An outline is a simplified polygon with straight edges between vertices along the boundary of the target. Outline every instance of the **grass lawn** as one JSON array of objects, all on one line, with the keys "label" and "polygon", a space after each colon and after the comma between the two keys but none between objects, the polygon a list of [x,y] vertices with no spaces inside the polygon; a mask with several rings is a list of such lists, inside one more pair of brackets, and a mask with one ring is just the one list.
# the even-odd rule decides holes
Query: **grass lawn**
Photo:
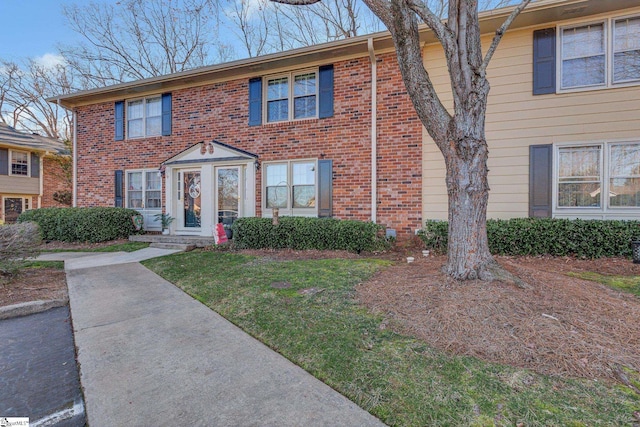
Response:
[{"label": "grass lawn", "polygon": [[132,252],[149,247],[149,243],[145,242],[128,242],[124,243],[121,243],[103,246],[99,246],[95,247],[78,249],[45,249],[40,252],[46,253],[57,252],[116,252],[120,251],[125,252]]},{"label": "grass lawn", "polygon": [[24,261],[23,268],[27,269],[52,268],[63,270],[64,268],[64,261]]},{"label": "grass lawn", "polygon": [[541,376],[526,370],[485,362],[475,358],[454,356],[436,350],[419,340],[392,332],[383,318],[358,305],[354,298],[354,287],[388,265],[387,261],[368,259],[343,259],[280,261],[231,253],[195,251],[144,261],[145,265],[269,346],[342,393],[389,425],[408,426],[494,426],[536,425],[555,426],[633,425],[632,412],[640,409],[640,397],[622,386],[594,381]]},{"label": "grass lawn", "polygon": [[626,276],[604,275],[593,272],[583,272],[575,273],[568,273],[571,276],[600,283],[615,289],[631,293],[639,297],[640,297],[640,276]]}]

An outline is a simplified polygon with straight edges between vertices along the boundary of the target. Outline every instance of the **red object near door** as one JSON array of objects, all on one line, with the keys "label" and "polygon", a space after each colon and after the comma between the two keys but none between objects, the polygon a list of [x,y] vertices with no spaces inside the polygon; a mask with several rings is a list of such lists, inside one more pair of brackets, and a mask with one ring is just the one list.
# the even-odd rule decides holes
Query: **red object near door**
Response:
[{"label": "red object near door", "polygon": [[217,225],[216,223],[216,229],[215,238],[216,244],[220,244],[228,242],[228,239],[222,223],[218,223]]}]

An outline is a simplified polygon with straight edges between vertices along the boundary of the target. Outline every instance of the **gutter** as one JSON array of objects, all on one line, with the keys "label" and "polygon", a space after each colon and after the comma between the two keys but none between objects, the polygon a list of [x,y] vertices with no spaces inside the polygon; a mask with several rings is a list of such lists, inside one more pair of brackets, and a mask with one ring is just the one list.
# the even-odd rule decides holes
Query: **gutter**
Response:
[{"label": "gutter", "polygon": [[377,221],[377,65],[373,43],[373,38],[369,37],[367,41],[369,56],[371,64],[371,221],[376,224]]}]

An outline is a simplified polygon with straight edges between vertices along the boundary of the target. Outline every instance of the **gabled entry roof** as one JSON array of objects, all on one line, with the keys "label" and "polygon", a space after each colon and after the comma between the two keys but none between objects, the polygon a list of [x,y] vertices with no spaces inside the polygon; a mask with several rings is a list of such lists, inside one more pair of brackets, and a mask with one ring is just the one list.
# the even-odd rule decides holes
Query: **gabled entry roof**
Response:
[{"label": "gabled entry roof", "polygon": [[258,155],[232,146],[215,140],[210,141],[202,141],[191,146],[179,153],[162,162],[162,166],[168,166],[189,164],[198,163],[209,163],[248,160],[254,160],[258,158]]}]

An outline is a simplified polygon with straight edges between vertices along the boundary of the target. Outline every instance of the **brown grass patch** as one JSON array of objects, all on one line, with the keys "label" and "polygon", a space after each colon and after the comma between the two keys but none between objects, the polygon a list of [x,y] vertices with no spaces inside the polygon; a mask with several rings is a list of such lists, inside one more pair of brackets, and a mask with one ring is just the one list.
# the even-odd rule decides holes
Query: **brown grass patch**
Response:
[{"label": "brown grass patch", "polygon": [[417,258],[413,264],[400,263],[378,274],[370,281],[357,287],[359,299],[366,305],[392,318],[397,331],[413,335],[443,350],[533,370],[544,374],[591,378],[614,379],[613,366],[618,363],[640,372],[640,299],[632,295],[616,291],[592,282],[566,276],[568,271],[591,271],[605,274],[640,275],[640,267],[625,259],[578,260],[571,258],[531,257],[498,257],[497,261],[505,268],[525,280],[532,288],[526,289],[500,282],[486,283],[481,281],[457,282],[449,279],[440,271],[446,257]]},{"label": "brown grass patch", "polygon": [[51,268],[29,268],[21,270],[13,280],[9,284],[0,285],[0,306],[12,305],[19,303],[41,300],[66,299],[68,294],[67,290],[65,270]]}]

